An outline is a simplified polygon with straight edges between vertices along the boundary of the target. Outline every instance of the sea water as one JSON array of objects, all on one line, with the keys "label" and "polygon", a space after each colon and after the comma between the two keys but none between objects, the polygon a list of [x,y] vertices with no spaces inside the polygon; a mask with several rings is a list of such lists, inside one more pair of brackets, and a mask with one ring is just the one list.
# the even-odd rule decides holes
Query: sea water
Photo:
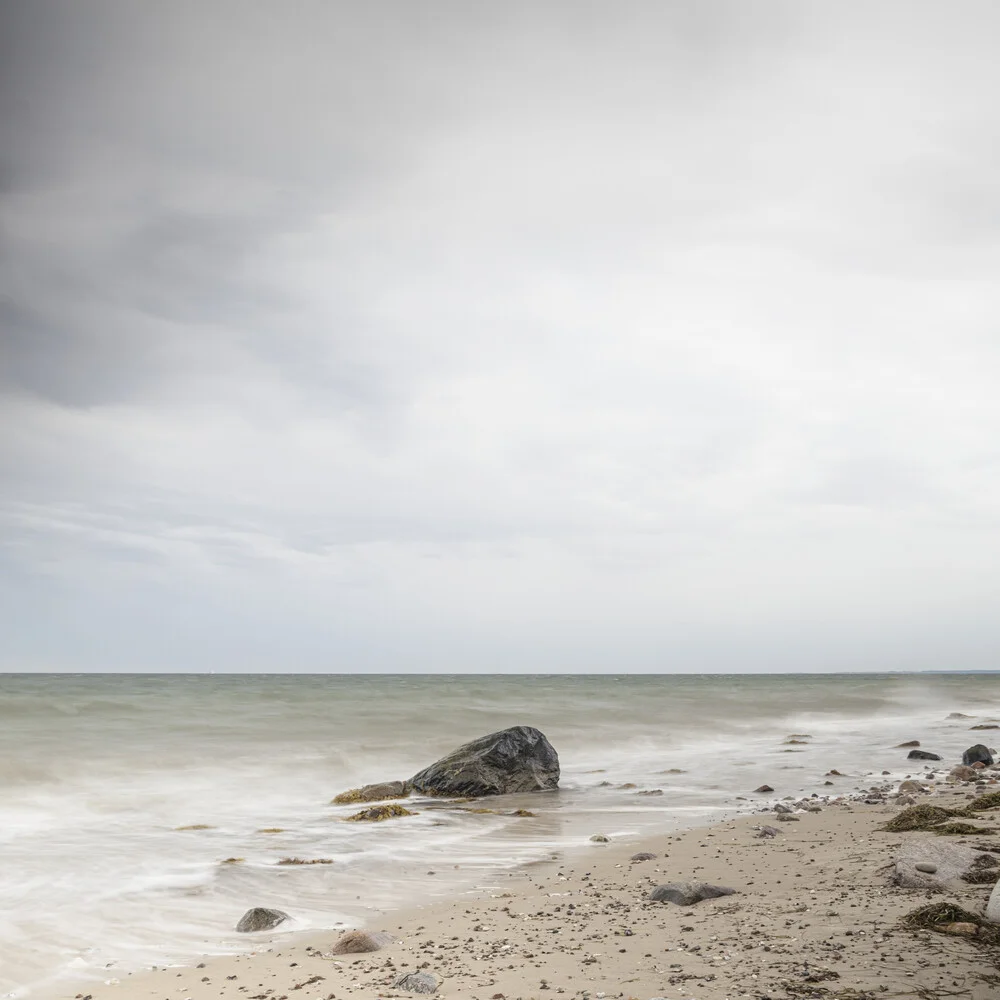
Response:
[{"label": "sea water", "polygon": [[[248,939],[232,929],[250,906],[276,906],[293,916],[278,932],[386,923],[386,910],[498,883],[506,869],[589,848],[593,832],[618,838],[706,822],[766,803],[754,790],[766,782],[779,796],[854,792],[889,773],[894,779],[923,770],[894,745],[913,738],[953,763],[968,745],[994,736],[969,727],[1000,713],[1000,675],[995,674],[696,676],[0,675],[0,995],[26,996],[72,980],[117,978],[131,970],[249,948]],[[407,800],[417,815],[376,824],[343,822],[357,807],[331,805],[335,793],[368,782],[406,778],[462,742],[514,724],[541,728],[560,755],[560,791],[510,797],[489,805],[531,809],[533,819],[466,811],[438,800]],[[328,859],[332,864],[282,866],[283,858]],[[846,775],[826,785],[831,767]]]}]

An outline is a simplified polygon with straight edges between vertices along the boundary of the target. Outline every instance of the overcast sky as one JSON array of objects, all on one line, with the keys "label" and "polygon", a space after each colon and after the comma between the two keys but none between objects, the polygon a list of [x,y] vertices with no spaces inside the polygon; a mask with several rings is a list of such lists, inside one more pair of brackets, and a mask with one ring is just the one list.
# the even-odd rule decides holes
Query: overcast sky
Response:
[{"label": "overcast sky", "polygon": [[1000,668],[1000,5],[988,2],[457,2],[267,3],[0,0],[0,668],[8,670],[293,670],[730,671]]}]

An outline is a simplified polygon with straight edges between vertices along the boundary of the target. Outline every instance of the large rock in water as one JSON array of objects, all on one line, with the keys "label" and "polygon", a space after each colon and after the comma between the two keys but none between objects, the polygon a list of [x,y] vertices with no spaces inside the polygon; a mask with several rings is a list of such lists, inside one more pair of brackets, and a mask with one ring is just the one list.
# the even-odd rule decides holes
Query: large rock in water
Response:
[{"label": "large rock in water", "polygon": [[474,797],[552,789],[557,788],[560,775],[559,761],[555,750],[540,731],[531,727],[517,726],[473,740],[413,776],[407,784],[421,793],[441,796]]},{"label": "large rock in water", "polygon": [[942,760],[941,756],[930,752],[919,750],[911,750],[906,757],[909,759],[938,761]]},{"label": "large rock in water", "polygon": [[962,760],[964,765],[969,766],[977,762],[981,762],[988,765],[992,765],[994,760],[989,748],[982,744],[977,744],[967,749],[963,754]]}]

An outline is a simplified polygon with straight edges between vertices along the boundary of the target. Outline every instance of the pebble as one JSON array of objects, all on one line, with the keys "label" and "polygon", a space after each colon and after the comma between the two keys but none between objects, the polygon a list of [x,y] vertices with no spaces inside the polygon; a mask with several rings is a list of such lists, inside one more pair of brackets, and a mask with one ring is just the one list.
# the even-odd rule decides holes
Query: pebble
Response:
[{"label": "pebble", "polygon": [[924,873],[933,874],[937,872],[937,865],[929,862],[920,862],[915,865],[916,870]]}]

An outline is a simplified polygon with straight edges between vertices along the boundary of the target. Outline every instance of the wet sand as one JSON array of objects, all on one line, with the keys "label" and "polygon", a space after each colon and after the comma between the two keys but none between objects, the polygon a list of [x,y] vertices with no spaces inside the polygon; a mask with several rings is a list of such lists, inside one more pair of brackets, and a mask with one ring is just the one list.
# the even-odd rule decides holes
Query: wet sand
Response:
[{"label": "wet sand", "polygon": [[[196,967],[155,969],[52,995],[93,1000],[305,1000],[417,996],[394,986],[403,975],[419,971],[435,975],[440,997],[494,1000],[562,995],[579,998],[729,998],[945,996],[992,1000],[1000,995],[1000,948],[986,948],[968,939],[900,926],[899,918],[917,907],[946,898],[980,913],[993,886],[960,884],[941,894],[892,886],[888,876],[900,846],[935,834],[881,832],[878,828],[900,810],[890,801],[870,805],[847,797],[821,804],[819,812],[797,810],[792,821],[780,822],[773,812],[744,816],[709,827],[621,842],[582,844],[580,854],[496,875],[490,886],[426,907],[386,913],[368,929],[390,932],[397,940],[375,953],[332,956],[336,932],[267,937],[254,954],[207,959]],[[655,885],[684,880],[706,881],[735,889],[734,894],[683,906],[647,899]],[[962,805],[972,793],[969,785],[942,785],[919,801]],[[639,851],[656,854],[654,860],[630,861]],[[764,823],[779,831],[772,837],[758,836]],[[994,826],[995,812],[983,814],[984,825]],[[998,846],[1000,837],[979,837]]]}]

